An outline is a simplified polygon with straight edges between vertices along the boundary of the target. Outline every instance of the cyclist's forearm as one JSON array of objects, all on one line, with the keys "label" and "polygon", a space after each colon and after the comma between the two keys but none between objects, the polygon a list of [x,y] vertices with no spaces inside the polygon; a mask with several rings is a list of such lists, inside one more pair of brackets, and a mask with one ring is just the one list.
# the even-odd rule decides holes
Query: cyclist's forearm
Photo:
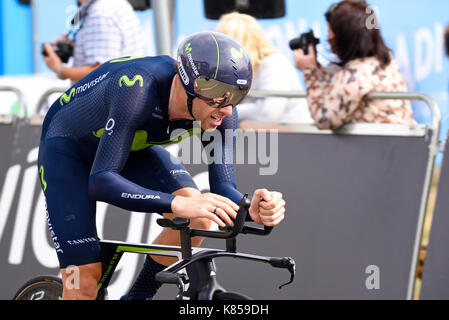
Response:
[{"label": "cyclist's forearm", "polygon": [[232,201],[237,204],[239,204],[241,199],[243,198],[243,194],[239,192],[231,182],[217,182],[211,184],[210,189],[211,192],[228,198]]},{"label": "cyclist's forearm", "polygon": [[117,206],[126,210],[141,212],[145,212],[168,213],[172,212],[171,204],[175,196],[171,194],[151,190],[142,187],[126,179],[115,172],[109,171],[103,171],[90,176],[89,181],[89,195],[93,200],[105,202]]}]

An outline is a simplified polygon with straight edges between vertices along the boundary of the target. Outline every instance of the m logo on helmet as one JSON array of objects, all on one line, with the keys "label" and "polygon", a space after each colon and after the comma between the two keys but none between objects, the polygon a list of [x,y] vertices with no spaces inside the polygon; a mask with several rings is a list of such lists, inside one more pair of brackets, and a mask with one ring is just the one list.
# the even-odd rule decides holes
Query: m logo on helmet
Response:
[{"label": "m logo on helmet", "polygon": [[245,52],[243,48],[242,49],[241,47],[239,52],[236,48],[231,48],[231,53],[234,59],[238,60],[239,59],[243,58],[245,54]]},{"label": "m logo on helmet", "polygon": [[186,53],[190,53],[192,51],[191,44],[192,43],[188,43],[185,47],[185,51]]}]

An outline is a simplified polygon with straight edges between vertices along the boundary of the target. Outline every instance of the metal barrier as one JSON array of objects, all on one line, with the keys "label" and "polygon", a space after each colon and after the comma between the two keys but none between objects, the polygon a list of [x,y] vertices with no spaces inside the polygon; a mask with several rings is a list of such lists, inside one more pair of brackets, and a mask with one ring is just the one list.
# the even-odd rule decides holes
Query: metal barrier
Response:
[{"label": "metal barrier", "polygon": [[40,114],[39,113],[41,108],[44,103],[48,98],[50,96],[55,93],[64,93],[69,88],[52,88],[44,92],[38,101],[34,111],[34,115]]},{"label": "metal barrier", "polygon": [[[27,113],[26,106],[23,93],[17,88],[16,87],[8,86],[0,86],[0,91],[9,92],[11,92],[17,95],[19,103],[19,112],[18,117],[22,118],[26,117]],[[12,117],[10,117],[9,121],[12,121]],[[3,122],[8,122],[8,120],[6,121]]]},{"label": "metal barrier", "polygon": [[[432,112],[432,123],[429,128],[433,131],[429,147],[429,153],[428,160],[420,205],[419,216],[415,238],[414,247],[409,278],[409,283],[407,293],[407,299],[411,300],[414,296],[417,275],[417,271],[419,259],[419,253],[422,240],[423,230],[431,184],[431,180],[434,172],[435,162],[435,158],[439,150],[439,139],[441,128],[441,113],[438,105],[434,99],[427,94],[410,92],[375,92],[367,95],[364,99],[371,100],[379,99],[392,100],[415,100],[425,102]],[[256,97],[270,97],[307,98],[307,92],[301,92],[265,91],[251,91],[247,96]]]},{"label": "metal barrier", "polygon": [[417,229],[415,237],[415,241],[412,264],[409,278],[408,299],[412,299],[415,291],[418,264],[419,260],[419,253],[421,245],[424,223],[430,190],[432,177],[434,172],[435,162],[435,158],[439,150],[439,139],[441,127],[441,112],[435,100],[431,97],[425,94],[419,93],[372,93],[366,97],[371,100],[376,99],[400,99],[417,100],[425,102],[431,110],[432,114],[432,122],[431,129],[433,132],[429,146],[429,155],[422,195],[421,200],[419,218]]}]

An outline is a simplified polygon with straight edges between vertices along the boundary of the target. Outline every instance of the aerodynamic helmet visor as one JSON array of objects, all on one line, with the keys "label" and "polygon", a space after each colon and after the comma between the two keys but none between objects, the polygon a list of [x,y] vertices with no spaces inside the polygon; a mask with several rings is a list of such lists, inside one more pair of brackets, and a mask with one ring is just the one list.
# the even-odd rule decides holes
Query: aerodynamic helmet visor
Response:
[{"label": "aerodynamic helmet visor", "polygon": [[199,97],[207,102],[209,106],[216,108],[220,108],[225,107],[230,105],[234,107],[240,103],[247,94],[250,89],[250,87],[246,85],[248,81],[244,80],[237,80],[243,83],[240,85],[233,85],[222,82],[217,80],[201,76],[195,79],[194,86],[194,91]]}]

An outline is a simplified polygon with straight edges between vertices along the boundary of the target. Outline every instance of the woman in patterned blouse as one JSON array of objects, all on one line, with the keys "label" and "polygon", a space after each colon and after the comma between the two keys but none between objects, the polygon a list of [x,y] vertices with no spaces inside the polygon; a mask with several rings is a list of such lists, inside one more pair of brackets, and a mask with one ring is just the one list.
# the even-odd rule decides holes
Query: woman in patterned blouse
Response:
[{"label": "woman in patterned blouse", "polygon": [[328,39],[333,52],[339,57],[341,63],[332,63],[326,68],[317,63],[314,49],[312,45],[307,56],[301,49],[295,50],[294,58],[297,68],[304,73],[307,90],[308,105],[312,116],[318,128],[336,130],[346,123],[353,122],[388,123],[405,124],[414,124],[412,109],[409,101],[403,100],[364,100],[365,95],[371,92],[407,92],[407,87],[396,63],[390,51],[386,46],[382,38],[372,11],[364,1],[344,0],[332,6],[325,16],[329,27]]}]

